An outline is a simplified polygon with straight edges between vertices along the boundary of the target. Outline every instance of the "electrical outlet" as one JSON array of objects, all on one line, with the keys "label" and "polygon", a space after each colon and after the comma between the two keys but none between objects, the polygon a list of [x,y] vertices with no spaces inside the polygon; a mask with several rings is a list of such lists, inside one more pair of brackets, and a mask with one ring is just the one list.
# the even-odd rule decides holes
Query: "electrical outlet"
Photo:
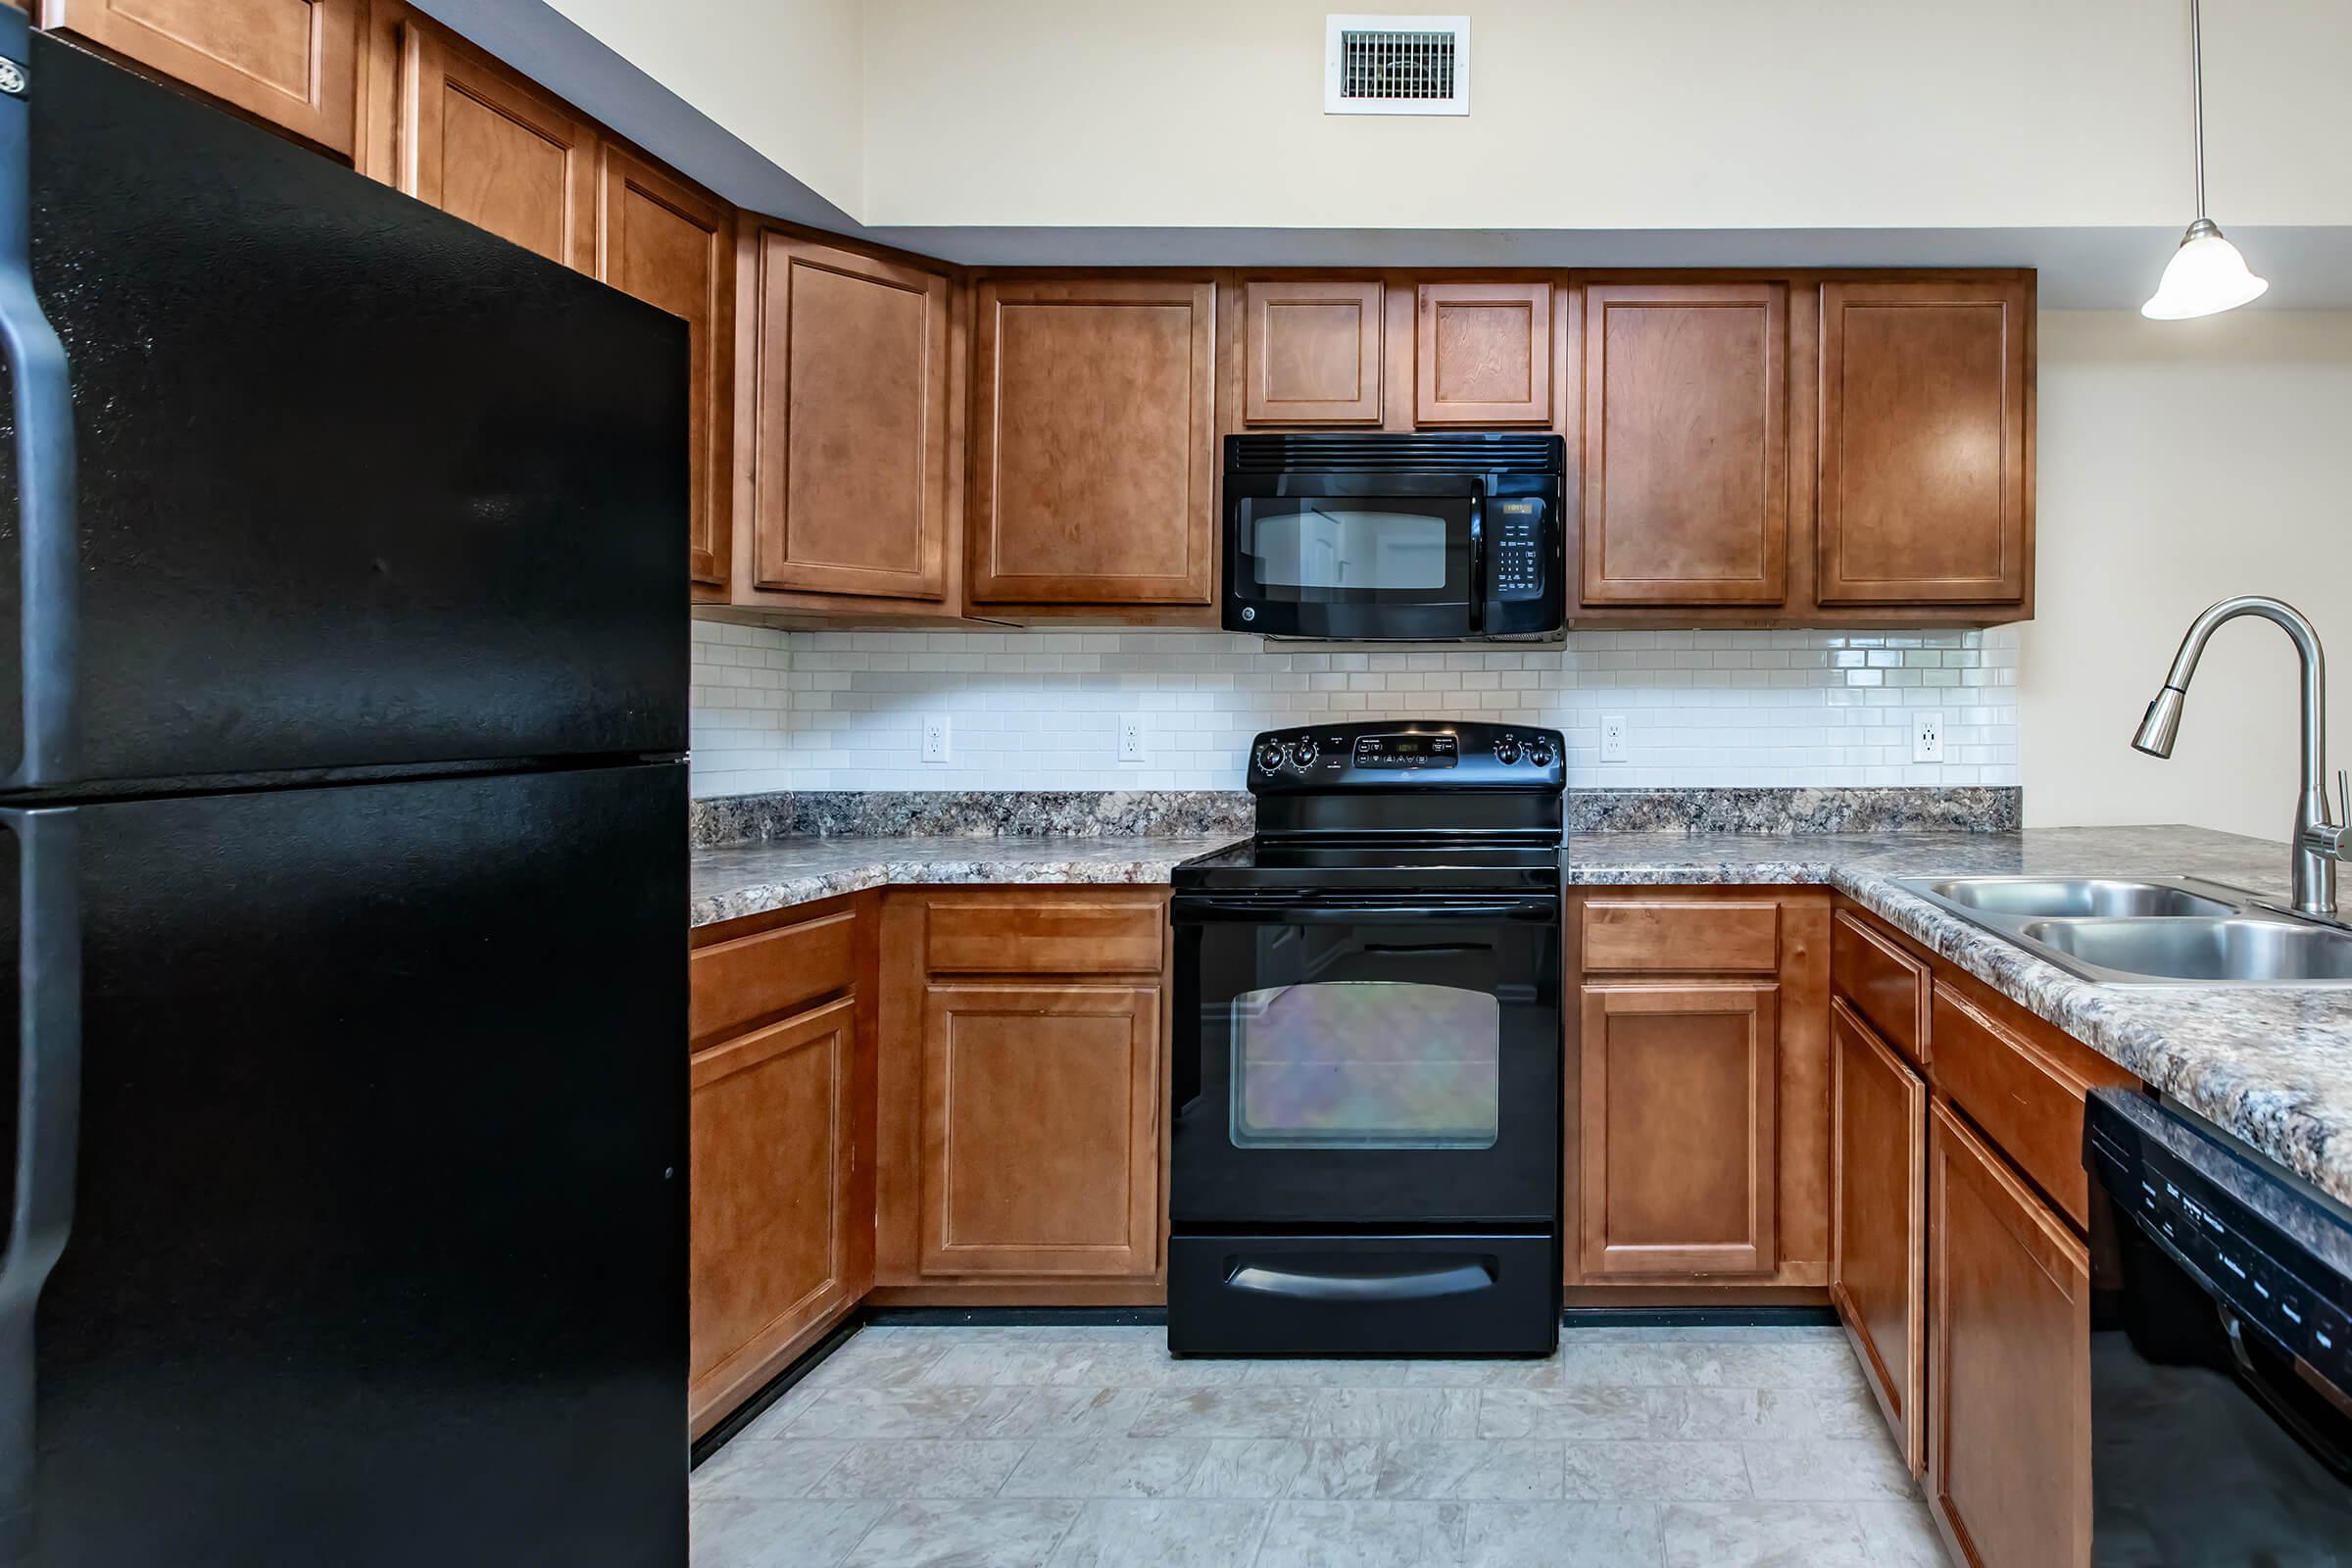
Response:
[{"label": "electrical outlet", "polygon": [[1943,760],[1943,714],[1939,711],[1920,711],[1913,715],[1912,755],[1914,763],[1940,763]]},{"label": "electrical outlet", "polygon": [[1147,760],[1144,714],[1136,713],[1122,714],[1118,721],[1117,746],[1118,760],[1122,762],[1143,762]]},{"label": "electrical outlet", "polygon": [[952,720],[947,714],[933,714],[922,719],[921,760],[928,764],[943,764],[950,761],[952,745]]},{"label": "electrical outlet", "polygon": [[1628,728],[1625,714],[1609,714],[1600,717],[1600,761],[1607,762],[1624,762],[1628,760]]}]

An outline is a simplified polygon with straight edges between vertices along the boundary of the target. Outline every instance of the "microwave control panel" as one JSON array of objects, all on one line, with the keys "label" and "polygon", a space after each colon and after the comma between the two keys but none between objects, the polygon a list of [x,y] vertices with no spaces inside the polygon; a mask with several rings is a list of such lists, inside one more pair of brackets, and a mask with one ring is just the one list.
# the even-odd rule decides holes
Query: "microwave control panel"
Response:
[{"label": "microwave control panel", "polygon": [[1543,552],[1544,501],[1537,497],[1500,497],[1489,503],[1487,520],[1494,597],[1501,601],[1539,600],[1544,592],[1545,576]]}]

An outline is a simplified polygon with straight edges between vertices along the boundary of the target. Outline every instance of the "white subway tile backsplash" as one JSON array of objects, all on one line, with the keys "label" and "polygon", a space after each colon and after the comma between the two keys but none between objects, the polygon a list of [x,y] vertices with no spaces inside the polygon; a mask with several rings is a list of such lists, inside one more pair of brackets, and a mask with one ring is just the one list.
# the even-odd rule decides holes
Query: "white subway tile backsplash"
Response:
[{"label": "white subway tile backsplash", "polygon": [[[1580,787],[1949,785],[2017,783],[2016,630],[1898,633],[1646,631],[1573,632],[1565,644],[1506,649],[1357,648],[1271,643],[1251,636],[1159,632],[783,632],[698,619],[693,624],[692,790],[702,796],[796,789],[1125,789],[1240,787],[1246,745],[1257,731],[1337,716],[1455,716],[1558,727],[1565,733],[1571,785]],[[1911,707],[1945,712],[1946,761],[1909,762]],[[920,762],[920,716],[950,714],[956,739],[950,764]],[[1598,760],[1598,719],[1603,707],[1628,715],[1629,760]],[[1132,711],[1146,719],[1145,762],[1117,760],[1117,718]]]}]

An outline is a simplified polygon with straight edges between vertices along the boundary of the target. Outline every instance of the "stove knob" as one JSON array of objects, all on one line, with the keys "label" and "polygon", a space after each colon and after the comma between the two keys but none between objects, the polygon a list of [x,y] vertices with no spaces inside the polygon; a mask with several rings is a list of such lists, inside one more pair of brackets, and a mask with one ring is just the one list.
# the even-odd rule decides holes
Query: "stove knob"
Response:
[{"label": "stove knob", "polygon": [[1538,738],[1530,742],[1527,753],[1528,759],[1533,765],[1540,768],[1547,768],[1555,761],[1555,751],[1546,739]]},{"label": "stove knob", "polygon": [[1256,760],[1261,769],[1269,773],[1279,770],[1285,761],[1286,754],[1283,746],[1279,741],[1268,740],[1259,747]]},{"label": "stove knob", "polygon": [[1496,761],[1507,766],[1515,763],[1520,760],[1521,750],[1519,742],[1513,737],[1506,735],[1494,743],[1493,754]]},{"label": "stove knob", "polygon": [[1289,749],[1289,760],[1296,766],[1301,769],[1311,767],[1318,758],[1319,753],[1316,744],[1311,737],[1302,737],[1292,742]]}]

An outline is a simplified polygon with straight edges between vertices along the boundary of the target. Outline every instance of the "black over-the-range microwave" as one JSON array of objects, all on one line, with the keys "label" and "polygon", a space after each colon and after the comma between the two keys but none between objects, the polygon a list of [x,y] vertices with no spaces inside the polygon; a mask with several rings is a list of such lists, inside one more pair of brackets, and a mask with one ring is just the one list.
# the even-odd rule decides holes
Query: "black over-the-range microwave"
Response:
[{"label": "black over-the-range microwave", "polygon": [[1229,630],[1335,640],[1441,640],[1534,636],[1558,631],[1564,623],[1563,438],[1551,433],[1238,434],[1225,439],[1222,625]]}]

